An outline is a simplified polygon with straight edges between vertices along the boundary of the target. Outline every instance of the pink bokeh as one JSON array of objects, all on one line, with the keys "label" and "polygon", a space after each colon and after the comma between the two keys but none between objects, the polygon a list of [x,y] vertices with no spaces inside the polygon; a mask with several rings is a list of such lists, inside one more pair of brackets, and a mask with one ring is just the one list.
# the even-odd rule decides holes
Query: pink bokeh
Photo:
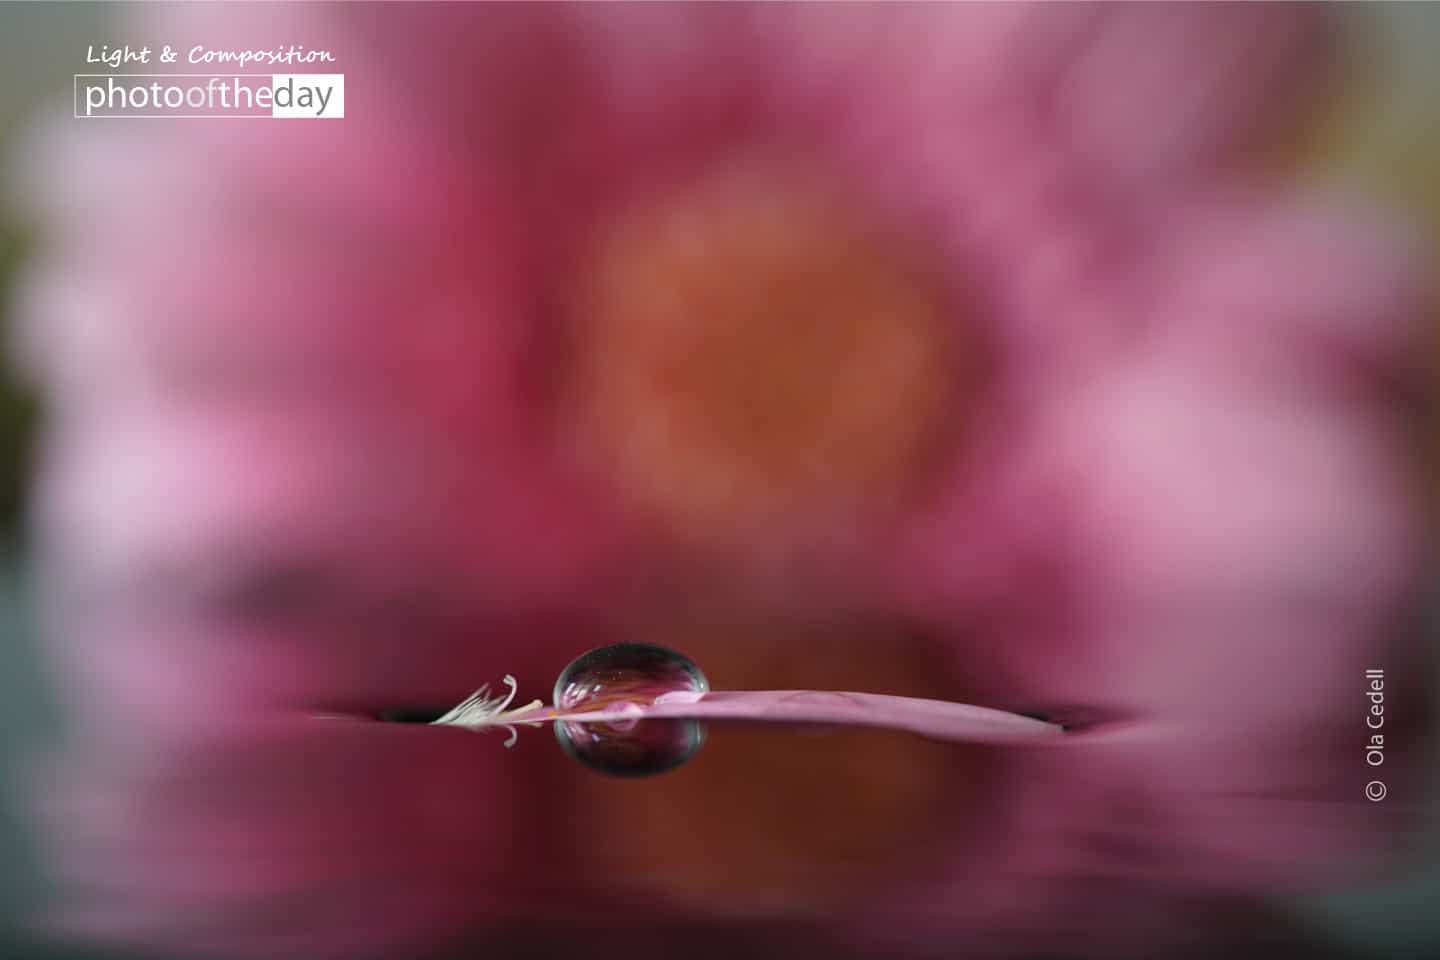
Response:
[{"label": "pink bokeh", "polygon": [[[1068,949],[1151,957],[1198,934],[1209,904],[1344,881],[1391,858],[1415,811],[1363,800],[1364,669],[1405,676],[1419,651],[1403,646],[1422,543],[1410,429],[1424,379],[1413,358],[1425,290],[1404,238],[1361,205],[1245,168],[1279,143],[1336,79],[1335,34],[1324,7],[1280,5],[567,5],[148,8],[136,28],[233,48],[284,41],[335,50],[347,79],[347,118],[333,123],[54,124],[37,132],[20,183],[49,242],[31,270],[18,346],[50,409],[37,516],[52,641],[77,721],[73,744],[40,781],[63,889],[58,923],[96,936],[224,955],[391,956],[468,936],[526,937],[590,924],[702,926],[764,931],[793,921],[825,942],[939,949],[960,941],[994,955]],[[956,697],[1001,707],[1081,706],[1140,718],[1138,730],[1078,747],[997,755],[945,825],[925,824],[933,857],[913,870],[878,870],[865,903],[826,917],[751,916],[653,894],[639,866],[586,855],[592,815],[569,800],[578,771],[538,741],[511,752],[460,732],[314,719],[308,712],[450,702],[507,672],[541,695],[559,667],[667,591],[706,593],[715,583],[566,455],[547,395],[577,260],[619,210],[707,171],[774,156],[847,185],[858,206],[928,251],[982,306],[965,317],[994,349],[991,376],[966,446],[948,459],[940,495],[851,553],[730,570],[747,603],[790,617],[916,619],[935,637]],[[1413,677],[1396,701],[1387,779],[1398,797],[1417,796],[1421,691]]]}]

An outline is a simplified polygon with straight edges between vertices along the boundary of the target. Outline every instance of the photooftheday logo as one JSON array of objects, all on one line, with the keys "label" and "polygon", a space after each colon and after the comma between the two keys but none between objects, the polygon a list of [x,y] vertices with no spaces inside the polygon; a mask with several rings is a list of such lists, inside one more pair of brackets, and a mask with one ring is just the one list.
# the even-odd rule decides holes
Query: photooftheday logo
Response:
[{"label": "photooftheday logo", "polygon": [[82,119],[105,118],[252,118],[339,119],[344,117],[344,74],[207,75],[175,74],[124,74],[116,75],[76,74],[74,80],[74,116]]}]

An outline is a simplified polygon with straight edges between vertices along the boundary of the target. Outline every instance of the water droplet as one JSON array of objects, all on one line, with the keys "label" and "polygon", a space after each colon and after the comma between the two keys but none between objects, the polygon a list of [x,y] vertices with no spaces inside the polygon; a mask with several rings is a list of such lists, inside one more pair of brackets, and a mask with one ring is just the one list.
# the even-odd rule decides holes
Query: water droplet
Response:
[{"label": "water droplet", "polygon": [[[664,695],[678,693],[703,694],[709,690],[709,683],[694,661],[671,650],[650,644],[620,643],[592,650],[573,661],[556,680],[554,706],[567,712],[612,709],[628,704],[648,706]],[[607,724],[558,721],[554,725],[557,738],[570,755],[592,769],[614,776],[636,777],[652,775],[674,769],[689,760],[705,742],[705,728],[698,720],[624,720]]]}]

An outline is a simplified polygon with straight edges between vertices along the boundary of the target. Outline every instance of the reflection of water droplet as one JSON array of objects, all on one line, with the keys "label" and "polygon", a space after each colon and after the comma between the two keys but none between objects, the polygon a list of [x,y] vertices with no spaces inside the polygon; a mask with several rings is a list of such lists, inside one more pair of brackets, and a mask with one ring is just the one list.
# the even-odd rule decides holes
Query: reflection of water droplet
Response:
[{"label": "reflection of water droplet", "polygon": [[[665,648],[648,644],[622,643],[591,650],[571,663],[557,679],[554,694],[554,707],[568,713],[651,705],[663,696],[680,694],[698,696],[710,690],[706,677],[690,659]],[[666,719],[607,723],[555,722],[556,737],[569,754],[590,768],[614,776],[645,776],[671,770],[683,764],[699,750],[705,739],[704,725],[697,720]]]}]

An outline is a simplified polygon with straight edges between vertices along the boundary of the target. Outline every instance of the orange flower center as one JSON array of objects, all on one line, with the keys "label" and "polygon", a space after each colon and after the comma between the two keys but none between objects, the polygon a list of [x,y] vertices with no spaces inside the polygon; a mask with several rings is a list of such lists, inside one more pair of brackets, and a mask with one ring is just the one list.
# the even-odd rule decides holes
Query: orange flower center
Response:
[{"label": "orange flower center", "polygon": [[585,442],[630,502],[650,512],[680,539],[705,543],[774,538],[786,530],[852,528],[912,498],[956,408],[953,400],[960,343],[939,287],[898,245],[862,223],[833,195],[803,184],[730,175],[622,217],[596,247],[584,285],[573,358],[572,397]]}]

